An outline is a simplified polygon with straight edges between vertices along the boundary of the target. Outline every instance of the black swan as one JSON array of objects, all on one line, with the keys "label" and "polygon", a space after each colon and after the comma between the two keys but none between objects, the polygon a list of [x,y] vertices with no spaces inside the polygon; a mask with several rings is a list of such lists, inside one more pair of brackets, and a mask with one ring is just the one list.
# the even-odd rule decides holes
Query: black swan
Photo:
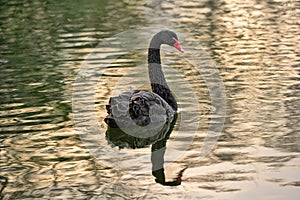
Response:
[{"label": "black swan", "polygon": [[[180,185],[182,174],[185,168],[179,172],[177,177],[172,181],[165,181],[164,166],[164,156],[166,148],[166,143],[174,127],[177,117],[177,111],[178,107],[175,98],[166,82],[162,69],[160,55],[160,47],[163,43],[174,47],[178,50],[183,53],[183,50],[179,44],[177,35],[173,32],[169,30],[163,30],[153,36],[148,49],[148,69],[151,86],[153,92],[144,90],[131,90],[120,94],[119,96],[111,97],[106,108],[108,114],[104,120],[108,127],[106,133],[106,137],[109,143],[120,148],[142,148],[148,145],[152,144],[151,151],[152,175],[156,178],[155,181],[163,185],[172,186]],[[137,135],[130,133],[135,131]]]},{"label": "black swan", "polygon": [[[148,69],[151,86],[153,92],[142,90],[134,90],[125,92],[115,97],[110,97],[109,103],[106,107],[108,114],[104,120],[109,126],[114,128],[121,127],[129,127],[133,125],[145,126],[151,123],[161,120],[169,120],[177,111],[177,103],[169,87],[168,86],[163,73],[161,65],[160,52],[160,47],[163,43],[174,47],[178,50],[183,53],[183,50],[179,44],[177,35],[173,32],[168,30],[163,30],[154,35],[150,43],[148,51]],[[125,117],[129,111],[131,122]],[[150,110],[151,106],[156,112],[151,113]]]}]

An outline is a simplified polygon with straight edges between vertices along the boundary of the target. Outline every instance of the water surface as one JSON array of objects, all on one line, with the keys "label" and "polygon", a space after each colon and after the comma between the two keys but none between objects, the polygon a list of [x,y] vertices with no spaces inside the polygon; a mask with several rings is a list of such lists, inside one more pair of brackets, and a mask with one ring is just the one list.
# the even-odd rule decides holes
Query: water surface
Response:
[{"label": "water surface", "polygon": [[[173,0],[167,1],[91,1],[25,1],[14,0],[0,2],[0,64],[1,68],[0,81],[1,101],[0,108],[0,175],[8,178],[8,183],[2,192],[1,199],[162,199],[296,199],[300,196],[299,151],[300,112],[299,17],[299,2],[291,0],[273,1],[196,1],[185,2]],[[150,148],[118,151],[99,139],[98,157],[91,153],[87,147],[94,144],[94,140],[89,143],[82,140],[76,129],[72,107],[72,95],[90,95],[89,85],[82,85],[74,91],[74,82],[89,53],[95,50],[105,39],[121,32],[142,27],[169,28],[188,35],[181,41],[187,55],[181,55],[165,48],[162,59],[167,79],[172,90],[178,93],[178,102],[183,118],[187,112],[193,117],[184,119],[183,123],[177,123],[167,146],[166,173],[171,179],[182,167],[189,166],[184,174],[182,186],[167,187],[156,184],[151,174]],[[146,48],[148,41],[144,41],[137,51],[123,52],[116,48],[98,51],[99,57],[91,61],[90,69],[98,69],[100,65],[107,67],[96,84],[95,101],[99,126],[104,130],[105,105],[111,95],[132,87],[147,88]],[[192,64],[187,62],[188,52],[199,51],[201,46],[214,61],[225,87],[226,99],[226,119],[223,130],[214,149],[203,159],[199,159],[199,151],[206,137],[213,109],[211,97],[205,81]],[[181,150],[181,146],[189,146],[174,161],[172,151]],[[95,126],[87,123],[81,126],[88,128]],[[89,106],[83,114],[89,114]]]}]

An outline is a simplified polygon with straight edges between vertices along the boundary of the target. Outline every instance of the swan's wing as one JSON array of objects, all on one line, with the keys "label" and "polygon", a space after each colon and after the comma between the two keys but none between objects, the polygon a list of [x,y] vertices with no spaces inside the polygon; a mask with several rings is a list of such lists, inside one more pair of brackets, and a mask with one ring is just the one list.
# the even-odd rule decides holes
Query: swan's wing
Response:
[{"label": "swan's wing", "polygon": [[[105,106],[108,114],[104,120],[109,126],[115,128],[119,127],[116,121],[117,118],[118,123],[121,123],[122,119],[126,119],[128,115],[129,111],[129,105],[130,99],[132,95],[134,92],[133,90],[129,90],[131,91],[124,92],[117,96],[109,98],[109,104]],[[125,121],[121,124],[126,124],[126,121]]]},{"label": "swan's wing", "polygon": [[150,123],[157,123],[164,122],[174,115],[174,113],[172,109],[164,99],[163,99],[158,95],[154,93],[146,91],[138,91],[132,95],[129,106],[130,106],[129,112],[131,117],[136,123],[137,125],[144,126],[149,124]]},{"label": "swan's wing", "polygon": [[173,116],[174,112],[170,105],[158,95],[149,91],[139,90],[125,92],[115,97],[111,97],[109,103],[106,107],[108,114],[104,121],[111,127],[127,127],[137,125],[141,126],[145,126],[151,123],[158,123],[165,122]]}]

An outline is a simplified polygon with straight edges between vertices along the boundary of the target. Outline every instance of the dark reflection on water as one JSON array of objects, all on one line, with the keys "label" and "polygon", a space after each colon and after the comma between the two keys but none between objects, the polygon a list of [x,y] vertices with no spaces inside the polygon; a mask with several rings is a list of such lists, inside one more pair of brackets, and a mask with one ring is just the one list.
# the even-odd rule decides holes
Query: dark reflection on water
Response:
[{"label": "dark reflection on water", "polygon": [[137,148],[148,148],[151,144],[151,156],[152,174],[154,177],[156,182],[166,186],[177,186],[181,184],[182,178],[183,173],[187,167],[183,169],[178,173],[177,177],[170,181],[166,179],[164,168],[164,155],[166,151],[166,145],[169,138],[173,130],[178,117],[176,112],[169,124],[168,123],[164,124],[168,127],[163,128],[156,133],[154,132],[154,128],[148,128],[148,132],[152,137],[143,138],[134,136],[124,132],[121,128],[115,127],[114,128],[108,127],[105,134],[105,137],[109,144],[113,147],[117,146],[121,149],[126,148],[136,149]]},{"label": "dark reflection on water", "polygon": [[[159,198],[180,199],[298,199],[300,178],[299,171],[300,92],[299,43],[299,2],[294,0],[270,1],[193,1],[185,2],[172,0],[168,1],[107,1],[103,0],[91,1],[24,1],[14,0],[0,2],[0,89],[1,93],[0,106],[0,161],[1,189],[3,184],[2,177],[8,177],[8,183],[1,193],[3,199],[29,199],[36,198],[47,199],[64,198],[85,199],[155,199]],[[181,72],[183,77],[198,91],[186,91],[187,96],[178,102],[182,112],[192,112],[193,108],[184,101],[194,93],[200,103],[200,127],[196,137],[187,154],[178,160],[167,159],[167,163],[174,162],[165,169],[166,176],[173,177],[185,164],[189,165],[184,175],[183,185],[174,188],[163,187],[154,182],[149,168],[143,166],[149,157],[149,149],[138,153],[141,157],[133,157],[127,152],[120,152],[129,163],[123,166],[124,170],[117,170],[104,164],[89,153],[74,130],[71,102],[72,84],[83,59],[102,40],[122,31],[145,26],[166,27],[191,34],[187,41],[201,44],[216,62],[226,88],[227,104],[227,117],[224,130],[214,150],[206,158],[199,160],[198,153],[206,133],[210,117],[211,102],[204,80],[185,62],[172,54],[165,54],[163,62]],[[134,66],[143,60],[143,51],[125,56],[109,67],[103,83],[99,83],[97,102],[99,106],[99,118],[105,118],[104,105],[111,94],[116,82]],[[193,137],[180,131],[180,125],[176,123],[166,151],[171,151],[174,138],[180,137],[179,145],[185,145],[186,138]],[[176,83],[182,80],[170,70],[166,69],[166,78],[176,90]],[[135,173],[131,165],[145,169],[144,173]],[[109,55],[103,59],[94,62],[111,63]],[[113,162],[114,158],[108,155],[104,159]],[[195,119],[189,119],[192,127],[195,123]],[[113,50],[109,54],[120,53]]]}]

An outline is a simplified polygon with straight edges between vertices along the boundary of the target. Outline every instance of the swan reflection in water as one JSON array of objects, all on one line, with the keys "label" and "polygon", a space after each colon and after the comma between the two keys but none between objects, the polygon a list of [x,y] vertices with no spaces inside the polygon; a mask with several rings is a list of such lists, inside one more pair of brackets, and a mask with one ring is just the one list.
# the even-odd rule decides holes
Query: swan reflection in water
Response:
[{"label": "swan reflection in water", "polygon": [[177,112],[170,123],[170,125],[167,129],[163,128],[159,135],[163,138],[156,138],[152,137],[146,138],[135,137],[126,133],[119,128],[114,128],[108,127],[106,133],[106,138],[109,143],[113,146],[118,146],[120,149],[125,148],[130,148],[134,149],[139,148],[143,148],[147,147],[151,145],[151,156],[152,170],[152,174],[155,178],[155,182],[168,186],[176,186],[181,184],[183,171],[187,168],[185,168],[178,172],[178,176],[174,180],[170,181],[166,181],[165,177],[164,168],[164,156],[166,149],[166,144],[172,132],[177,119]]},{"label": "swan reflection in water", "polygon": [[183,53],[183,50],[179,44],[177,35],[173,31],[163,30],[154,35],[151,40],[148,50],[148,72],[152,91],[140,90],[132,90],[124,92],[117,96],[110,98],[109,103],[106,107],[108,114],[104,120],[108,126],[106,137],[110,143],[121,148],[142,148],[151,145],[151,151],[152,173],[158,183],[171,186],[180,185],[182,174],[185,169],[181,170],[175,180],[169,182],[165,181],[164,167],[164,156],[166,148],[166,143],[174,127],[177,117],[177,112],[178,106],[175,98],[167,84],[161,65],[160,50],[160,45],[165,44],[171,46]]}]

